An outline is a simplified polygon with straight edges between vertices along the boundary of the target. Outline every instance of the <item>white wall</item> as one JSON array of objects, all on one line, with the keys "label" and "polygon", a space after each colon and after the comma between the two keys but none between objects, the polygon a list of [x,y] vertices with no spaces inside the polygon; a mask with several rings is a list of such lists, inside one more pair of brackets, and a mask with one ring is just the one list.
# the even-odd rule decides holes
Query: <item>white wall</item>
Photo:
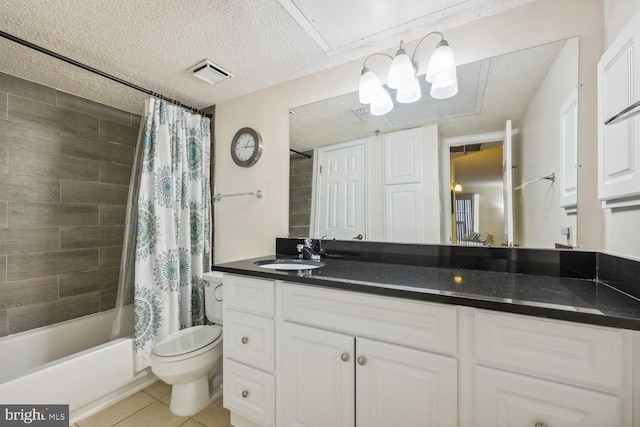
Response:
[{"label": "white wall", "polygon": [[[215,147],[215,191],[225,193],[264,190],[264,199],[244,198],[225,199],[215,205],[216,263],[274,253],[276,236],[286,236],[288,212],[288,137],[289,109],[295,107],[357,90],[362,61],[359,60],[319,73],[281,84],[216,106]],[[580,96],[579,158],[583,166],[580,172],[579,210],[584,213],[580,218],[579,228],[590,231],[584,234],[583,249],[600,249],[604,246],[603,221],[596,196],[596,115],[596,64],[602,52],[603,32],[603,0],[538,0],[521,8],[446,31],[447,39],[455,52],[458,63],[462,64],[578,35],[580,36],[580,80],[583,86]],[[262,134],[265,146],[262,158],[253,168],[247,169],[236,167],[229,155],[230,141],[237,130],[245,126],[252,126]],[[413,51],[416,42],[409,42],[406,47]]]},{"label": "white wall", "polygon": [[[607,252],[633,258],[640,259],[640,214],[640,208],[628,208],[630,209],[605,210],[605,229],[606,235],[605,248]],[[640,0],[605,0],[605,43],[608,47],[635,13],[640,13]]]},{"label": "white wall", "polygon": [[493,245],[500,245],[505,241],[504,236],[504,205],[503,188],[501,184],[496,185],[464,185],[462,190],[466,193],[474,193],[479,195],[479,229],[475,231],[481,234],[489,232],[493,235]]},{"label": "white wall", "polygon": [[[577,223],[575,215],[567,215],[560,204],[563,189],[561,181],[563,157],[563,149],[561,141],[561,107],[576,88],[576,75],[565,70],[575,70],[571,64],[577,64],[577,40],[571,39],[562,49],[527,109],[521,123],[517,124],[518,134],[516,140],[517,164],[516,185],[554,173],[559,177],[555,183],[545,180],[534,183],[520,190],[517,198],[518,202],[515,211],[519,232],[517,243],[522,247],[545,248],[554,247],[555,243],[567,244],[566,237],[560,234],[560,226],[568,226],[575,232]],[[578,215],[584,214],[580,210]]]}]

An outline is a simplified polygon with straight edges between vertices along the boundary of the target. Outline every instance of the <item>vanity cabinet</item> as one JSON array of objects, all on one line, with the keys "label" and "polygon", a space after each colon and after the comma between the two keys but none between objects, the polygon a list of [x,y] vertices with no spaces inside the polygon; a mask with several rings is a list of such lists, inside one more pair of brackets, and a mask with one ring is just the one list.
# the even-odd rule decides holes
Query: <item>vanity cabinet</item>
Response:
[{"label": "vanity cabinet", "polygon": [[640,205],[640,115],[636,115],[619,122],[605,125],[605,121],[640,100],[640,12],[634,17],[613,42],[602,56],[598,66],[598,195],[604,207],[620,207]]},{"label": "vanity cabinet", "polygon": [[275,281],[224,274],[223,309],[223,386],[224,406],[234,413],[241,414],[250,422],[267,427],[275,427],[275,397],[276,393],[274,369],[275,361],[275,329],[274,324],[275,302]]},{"label": "vanity cabinet", "polygon": [[[302,323],[330,323],[328,327],[335,326],[335,321],[322,322],[321,316],[331,317],[335,312],[347,322],[336,327],[347,333],[285,321],[282,328],[282,400],[287,403],[282,406],[282,426],[326,427],[331,426],[349,427],[422,426],[457,426],[457,364],[454,358],[371,338],[378,335],[375,327],[363,327],[367,321],[373,320],[374,308],[386,302],[396,306],[386,308],[391,326],[380,334],[382,339],[397,341],[388,335],[390,329],[401,327],[392,323],[404,317],[403,307],[413,314],[408,317],[419,315],[415,303],[404,304],[384,298],[360,296],[361,301],[352,305],[340,301],[344,293],[297,287],[285,284],[285,319],[289,316]],[[303,307],[289,307],[287,300],[300,303]],[[320,303],[315,307],[307,306],[312,298]],[[430,305],[423,305],[422,309],[428,313]],[[455,329],[448,332],[455,334]]]},{"label": "vanity cabinet", "polygon": [[629,361],[625,356],[625,347],[629,342],[626,331],[480,310],[475,310],[475,426],[543,426],[619,427],[631,425],[631,393],[624,379],[633,377]]},{"label": "vanity cabinet", "polygon": [[397,298],[225,274],[224,375],[224,404],[232,413],[231,420],[234,427],[279,426],[331,427],[446,426],[615,427],[640,426],[640,334],[631,331],[460,306]]}]

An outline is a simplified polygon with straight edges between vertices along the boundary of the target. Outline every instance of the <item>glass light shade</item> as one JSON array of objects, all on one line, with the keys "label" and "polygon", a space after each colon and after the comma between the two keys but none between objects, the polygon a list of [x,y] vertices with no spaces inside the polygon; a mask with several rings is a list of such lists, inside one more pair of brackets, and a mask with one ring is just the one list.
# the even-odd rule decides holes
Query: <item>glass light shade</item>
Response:
[{"label": "glass light shade", "polygon": [[446,41],[441,41],[432,55],[428,63],[426,77],[427,82],[433,83],[439,81],[448,81],[457,76],[455,58],[451,49],[448,45]]},{"label": "glass light shade", "polygon": [[359,85],[359,99],[360,103],[365,104],[370,104],[380,90],[384,90],[380,81],[376,74],[366,68],[364,68],[360,78]]},{"label": "glass light shade", "polygon": [[397,53],[392,62],[389,71],[387,82],[388,87],[395,89],[403,89],[407,90],[410,88],[415,77],[415,70],[411,58],[401,48]]},{"label": "glass light shade", "polygon": [[452,97],[458,93],[458,89],[457,78],[454,77],[453,79],[447,81],[437,82],[432,84],[430,92],[431,97],[438,99],[446,99]]},{"label": "glass light shade", "polygon": [[370,105],[370,113],[374,116],[381,116],[386,114],[393,109],[393,103],[391,98],[388,92],[384,89],[382,89],[381,93],[378,93],[376,98]]},{"label": "glass light shade", "polygon": [[396,100],[400,103],[411,103],[417,101],[421,98],[421,91],[420,84],[416,76],[415,78],[414,76],[412,85],[407,89],[403,88],[398,90],[396,94]]},{"label": "glass light shade", "polygon": [[462,191],[462,187],[460,182],[457,182],[454,187],[454,191],[456,192],[460,192]]}]

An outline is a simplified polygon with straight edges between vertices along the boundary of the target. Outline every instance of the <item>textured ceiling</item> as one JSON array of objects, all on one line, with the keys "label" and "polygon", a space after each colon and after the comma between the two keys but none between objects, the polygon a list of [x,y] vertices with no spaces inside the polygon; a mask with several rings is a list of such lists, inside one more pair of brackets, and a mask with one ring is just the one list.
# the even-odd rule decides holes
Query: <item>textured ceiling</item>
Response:
[{"label": "textured ceiling", "polygon": [[[400,32],[389,31],[365,44],[328,55],[276,0],[193,0],[189,1],[157,0],[114,1],[110,0],[0,0],[0,30],[140,86],[197,108],[202,108],[233,99],[266,87],[326,69],[395,46],[400,36],[408,41],[416,39],[433,30],[445,30],[526,4],[534,0],[483,0],[463,1],[470,7],[457,9],[455,13],[431,16],[428,23],[423,19],[403,26]],[[129,111],[140,112],[145,95],[56,60],[7,40],[0,38],[0,71],[31,80]],[[187,69],[207,58],[233,74],[233,78],[213,86],[191,76]],[[373,8],[376,4],[394,3],[394,0],[376,0],[368,2]]]}]

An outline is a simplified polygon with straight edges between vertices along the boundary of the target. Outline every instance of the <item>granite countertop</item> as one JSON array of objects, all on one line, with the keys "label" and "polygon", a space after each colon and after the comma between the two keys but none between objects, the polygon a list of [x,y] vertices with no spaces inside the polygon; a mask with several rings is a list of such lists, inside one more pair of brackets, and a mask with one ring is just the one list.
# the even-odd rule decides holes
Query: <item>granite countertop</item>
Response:
[{"label": "granite countertop", "polygon": [[[336,259],[323,259],[326,265],[318,269],[302,271],[284,271],[268,269],[254,265],[254,261],[277,258],[275,255],[215,265],[212,269],[220,272],[248,275],[261,278],[282,280],[303,285],[310,285],[396,297],[481,308],[562,320],[636,330],[640,330],[640,301],[598,280],[457,268],[444,268]],[[278,258],[287,258],[279,254]]]}]

